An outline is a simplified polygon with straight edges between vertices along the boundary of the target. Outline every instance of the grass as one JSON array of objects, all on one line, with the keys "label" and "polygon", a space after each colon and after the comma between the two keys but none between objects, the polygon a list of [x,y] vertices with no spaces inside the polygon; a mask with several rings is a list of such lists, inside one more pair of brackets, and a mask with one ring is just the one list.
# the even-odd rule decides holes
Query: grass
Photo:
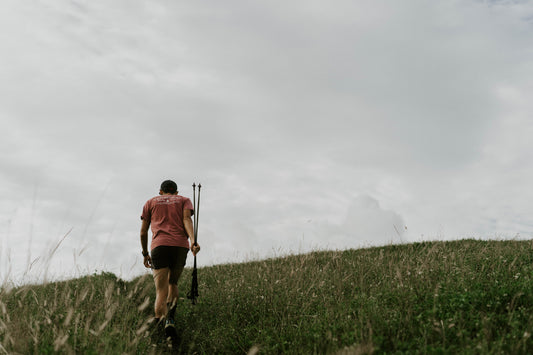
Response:
[{"label": "grass", "polygon": [[[450,242],[428,242],[354,250],[319,252],[246,263],[213,266],[199,269],[199,303],[194,307],[186,298],[180,301],[177,322],[183,341],[173,352],[207,354],[408,354],[524,354],[533,352],[533,244],[529,241],[493,241],[463,240]],[[47,354],[55,353],[116,354],[142,354],[171,352],[164,344],[157,345],[148,322],[153,313],[154,285],[149,275],[125,282],[108,273],[63,282],[35,285],[0,291],[0,353]],[[179,282],[180,291],[184,296],[190,286],[190,269]]]}]

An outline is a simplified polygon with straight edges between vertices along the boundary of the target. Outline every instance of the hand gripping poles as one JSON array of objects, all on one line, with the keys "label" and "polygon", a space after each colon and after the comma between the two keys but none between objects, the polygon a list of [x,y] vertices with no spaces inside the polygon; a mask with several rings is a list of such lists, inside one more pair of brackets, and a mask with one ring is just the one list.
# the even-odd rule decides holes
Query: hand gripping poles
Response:
[{"label": "hand gripping poles", "polygon": [[[193,188],[193,199],[194,219],[193,230],[195,242],[195,246],[197,243],[197,237],[199,216],[200,204],[200,196],[201,184],[198,184],[198,199],[196,199],[196,185],[194,182],[192,186]],[[194,256],[194,264],[192,274],[192,278],[191,289],[187,296],[188,299],[191,299],[193,306],[197,303],[196,299],[199,295],[198,292],[197,269],[196,256]]]}]

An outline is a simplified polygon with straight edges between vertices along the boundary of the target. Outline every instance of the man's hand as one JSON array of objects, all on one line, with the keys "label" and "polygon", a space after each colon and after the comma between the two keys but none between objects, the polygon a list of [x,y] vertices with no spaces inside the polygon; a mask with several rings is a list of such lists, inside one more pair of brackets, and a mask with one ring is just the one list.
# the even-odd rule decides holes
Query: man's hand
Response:
[{"label": "man's hand", "polygon": [[193,256],[197,256],[195,255],[200,251],[200,247],[199,244],[196,243],[192,245],[191,250],[193,254]]},{"label": "man's hand", "polygon": [[146,255],[145,257],[144,255],[144,260],[143,262],[146,268],[152,268],[153,264],[152,266],[152,261],[150,255]]}]

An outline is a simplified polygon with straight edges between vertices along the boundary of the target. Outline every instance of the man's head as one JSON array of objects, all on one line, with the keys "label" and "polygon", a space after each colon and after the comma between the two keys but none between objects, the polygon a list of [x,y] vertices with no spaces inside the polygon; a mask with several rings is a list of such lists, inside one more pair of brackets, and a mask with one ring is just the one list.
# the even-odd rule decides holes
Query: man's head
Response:
[{"label": "man's head", "polygon": [[160,192],[170,194],[176,194],[177,192],[177,185],[174,181],[170,180],[167,180],[163,181],[160,188]]}]

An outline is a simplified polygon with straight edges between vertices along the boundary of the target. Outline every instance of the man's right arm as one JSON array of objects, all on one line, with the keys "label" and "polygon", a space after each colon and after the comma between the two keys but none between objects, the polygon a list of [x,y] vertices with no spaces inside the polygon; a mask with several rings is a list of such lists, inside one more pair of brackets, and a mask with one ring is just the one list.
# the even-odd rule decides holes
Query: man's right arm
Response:
[{"label": "man's right arm", "polygon": [[191,210],[189,209],[184,209],[183,212],[183,223],[187,234],[191,242],[191,250],[194,256],[200,250],[200,246],[197,244],[195,239],[194,232],[193,222],[191,216]]}]

